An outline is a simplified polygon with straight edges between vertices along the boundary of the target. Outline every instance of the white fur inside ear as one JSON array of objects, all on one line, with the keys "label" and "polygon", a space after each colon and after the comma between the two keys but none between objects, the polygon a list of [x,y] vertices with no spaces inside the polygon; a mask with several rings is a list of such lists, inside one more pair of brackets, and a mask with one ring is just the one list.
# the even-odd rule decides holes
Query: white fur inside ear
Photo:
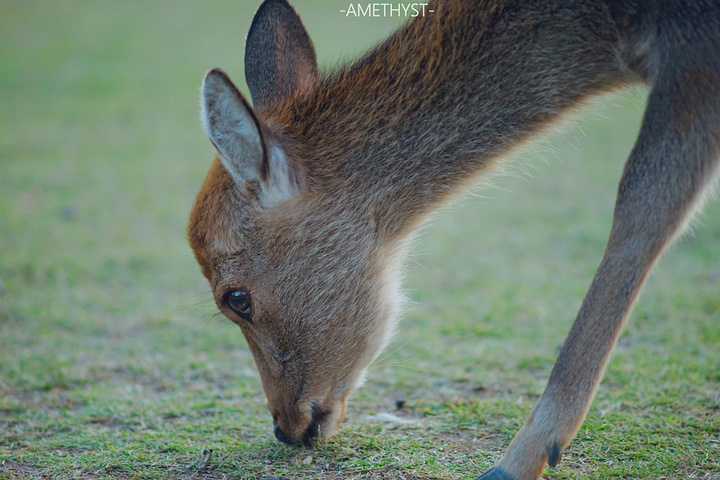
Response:
[{"label": "white fur inside ear", "polygon": [[264,189],[264,203],[268,206],[274,206],[290,199],[299,193],[299,189],[296,179],[289,165],[284,151],[278,145],[272,145],[269,149],[269,174],[268,183]]},{"label": "white fur inside ear", "polygon": [[206,77],[202,87],[201,96],[201,116],[204,127],[208,136],[220,154],[221,162],[231,175],[236,183],[241,184],[248,181],[260,179],[263,156],[263,150],[262,141],[254,115],[244,99],[224,73],[214,69]]}]

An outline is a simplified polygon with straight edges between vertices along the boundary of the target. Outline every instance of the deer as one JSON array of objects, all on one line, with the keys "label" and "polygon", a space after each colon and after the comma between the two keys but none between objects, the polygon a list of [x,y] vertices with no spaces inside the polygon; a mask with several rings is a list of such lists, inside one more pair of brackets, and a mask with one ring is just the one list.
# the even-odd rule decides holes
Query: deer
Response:
[{"label": "deer", "polygon": [[612,226],[604,255],[553,367],[545,389],[498,463],[478,479],[526,480],[539,478],[547,465],[556,466],[584,420],[615,345],[650,270],[715,190],[720,170],[720,3],[714,0],[437,0],[361,57],[328,72],[319,72],[314,46],[296,10],[285,0],[265,0],[256,11],[246,38],[244,65],[252,106],[221,69],[207,72],[201,88],[201,120],[217,154],[190,212],[188,239],[203,274],[209,282],[219,311],[241,328],[259,372],[276,439],[287,444],[308,445],[333,435],[346,414],[349,396],[362,384],[366,370],[387,343],[402,310],[401,275],[410,240],[430,216],[473,187],[511,153],[553,127],[592,98],[640,83],[650,89],[642,124],[619,181]]}]

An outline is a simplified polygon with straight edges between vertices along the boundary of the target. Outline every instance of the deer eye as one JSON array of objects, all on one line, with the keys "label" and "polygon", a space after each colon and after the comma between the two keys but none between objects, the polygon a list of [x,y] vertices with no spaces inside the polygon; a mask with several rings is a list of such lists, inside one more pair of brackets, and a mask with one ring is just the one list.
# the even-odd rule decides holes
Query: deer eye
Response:
[{"label": "deer eye", "polygon": [[248,321],[252,321],[252,302],[250,293],[244,290],[228,291],[224,296],[224,303],[235,313],[242,318]]}]

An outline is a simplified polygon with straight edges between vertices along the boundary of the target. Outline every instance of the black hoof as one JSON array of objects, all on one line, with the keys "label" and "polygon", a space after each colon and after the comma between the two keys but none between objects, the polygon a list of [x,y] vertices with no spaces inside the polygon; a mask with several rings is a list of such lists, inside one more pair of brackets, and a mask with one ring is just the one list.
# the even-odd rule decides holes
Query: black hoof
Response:
[{"label": "black hoof", "polygon": [[481,475],[475,480],[516,480],[515,478],[500,467],[494,467],[489,470]]},{"label": "black hoof", "polygon": [[548,459],[548,465],[551,467],[555,467],[561,459],[562,453],[558,445],[554,444],[549,448]]}]

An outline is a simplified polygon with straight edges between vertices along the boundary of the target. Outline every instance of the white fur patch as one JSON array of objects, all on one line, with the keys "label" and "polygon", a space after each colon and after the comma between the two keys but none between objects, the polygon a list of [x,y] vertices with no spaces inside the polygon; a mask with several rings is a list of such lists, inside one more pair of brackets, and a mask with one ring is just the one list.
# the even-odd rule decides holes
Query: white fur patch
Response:
[{"label": "white fur patch", "polygon": [[271,145],[268,152],[269,168],[269,173],[268,184],[265,185],[263,203],[267,206],[274,206],[290,199],[299,193],[298,187],[294,181],[289,167],[287,158],[283,150],[278,145]]}]

